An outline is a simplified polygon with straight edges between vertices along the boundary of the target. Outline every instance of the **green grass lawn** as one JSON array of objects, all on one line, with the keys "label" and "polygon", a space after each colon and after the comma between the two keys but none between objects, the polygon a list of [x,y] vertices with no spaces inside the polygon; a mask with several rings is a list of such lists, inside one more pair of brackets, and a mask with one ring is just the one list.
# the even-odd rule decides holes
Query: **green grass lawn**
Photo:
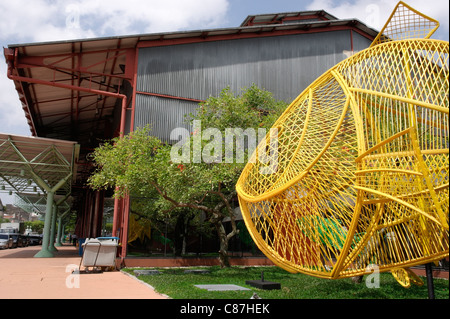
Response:
[{"label": "green grass lawn", "polygon": [[[159,270],[162,274],[156,275],[139,276],[138,278],[152,286],[160,293],[175,299],[249,299],[255,292],[263,299],[428,299],[428,294],[426,278],[422,278],[424,285],[420,287],[413,285],[409,288],[403,288],[393,277],[390,273],[380,273],[380,288],[367,288],[365,276],[361,284],[356,284],[350,279],[330,280],[317,278],[301,274],[291,274],[277,267],[232,267],[224,270],[219,267],[200,267],[196,268],[151,268]],[[233,284],[252,289],[249,291],[209,291],[193,286],[202,284]],[[281,290],[261,290],[245,284],[246,280],[259,280],[263,270],[265,281],[277,282],[281,284]],[[434,282],[436,299],[449,299],[449,280],[435,278]],[[184,274],[185,269],[208,269],[210,274]],[[134,268],[122,270],[133,275]]]}]

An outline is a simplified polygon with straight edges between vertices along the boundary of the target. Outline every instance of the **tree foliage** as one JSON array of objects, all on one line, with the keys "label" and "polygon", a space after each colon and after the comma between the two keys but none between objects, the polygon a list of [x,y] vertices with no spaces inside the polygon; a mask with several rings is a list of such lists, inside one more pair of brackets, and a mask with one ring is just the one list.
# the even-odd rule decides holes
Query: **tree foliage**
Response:
[{"label": "tree foliage", "polygon": [[[167,219],[181,212],[203,212],[209,222],[213,224],[220,240],[220,249],[219,254],[222,266],[230,266],[227,254],[228,242],[238,232],[231,203],[236,196],[235,185],[250,154],[245,150],[245,161],[239,161],[234,158],[225,162],[225,148],[231,146],[220,141],[221,150],[213,149],[211,137],[203,133],[209,129],[214,129],[221,139],[226,136],[227,129],[234,128],[248,129],[269,128],[287,106],[284,102],[275,100],[271,93],[253,86],[243,89],[241,95],[235,95],[229,88],[225,88],[218,97],[211,97],[199,105],[195,114],[190,114],[187,120],[192,124],[196,121],[201,124],[201,131],[194,131],[183,141],[189,145],[189,153],[184,161],[173,161],[173,147],[165,144],[151,134],[150,127],[138,129],[121,139],[117,138],[102,145],[93,152],[93,159],[98,169],[89,179],[90,187],[97,189],[115,187],[115,196],[123,197],[126,193],[136,197],[152,198],[152,200],[140,204],[140,211],[145,211],[149,218]],[[217,155],[214,161],[193,161],[196,144],[203,155],[213,152]],[[233,230],[227,234],[222,222],[228,216]]]}]

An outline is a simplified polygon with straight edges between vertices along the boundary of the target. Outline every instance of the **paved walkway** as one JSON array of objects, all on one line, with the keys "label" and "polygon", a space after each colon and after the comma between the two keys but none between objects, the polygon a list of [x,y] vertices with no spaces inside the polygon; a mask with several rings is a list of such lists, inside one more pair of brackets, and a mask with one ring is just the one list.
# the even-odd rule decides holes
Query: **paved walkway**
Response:
[{"label": "paved walkway", "polygon": [[78,250],[72,246],[58,247],[54,258],[34,258],[33,256],[40,250],[40,246],[27,247],[4,250],[0,250],[0,299],[167,299],[167,297],[156,293],[151,287],[132,277],[119,271],[111,271],[100,273],[92,273],[73,275],[72,270],[78,267],[81,259],[78,255]]}]

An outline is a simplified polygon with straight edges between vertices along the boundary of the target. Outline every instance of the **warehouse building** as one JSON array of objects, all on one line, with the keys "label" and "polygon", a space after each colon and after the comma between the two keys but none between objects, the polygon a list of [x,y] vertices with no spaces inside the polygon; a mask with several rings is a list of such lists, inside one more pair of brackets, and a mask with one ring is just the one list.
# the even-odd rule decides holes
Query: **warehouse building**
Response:
[{"label": "warehouse building", "polygon": [[[78,215],[77,235],[81,238],[100,236],[106,192],[94,192],[84,185],[92,169],[89,160],[89,153],[103,141],[132,131],[147,124],[151,124],[155,136],[170,144],[170,132],[177,127],[187,127],[184,115],[193,112],[201,101],[218,94],[228,85],[234,92],[254,84],[273,93],[276,98],[290,102],[321,74],[353,53],[367,48],[378,33],[356,19],[341,20],[322,10],[258,15],[249,15],[239,27],[231,28],[137,35],[67,41],[10,45],[4,51],[8,69],[8,76],[14,83],[33,137],[76,142],[78,146],[70,190],[71,205]],[[114,233],[123,242],[127,242],[129,199],[114,202]],[[126,257],[127,245],[122,245],[121,257]],[[36,192],[46,193],[37,185]],[[10,185],[0,180],[6,190]]]}]

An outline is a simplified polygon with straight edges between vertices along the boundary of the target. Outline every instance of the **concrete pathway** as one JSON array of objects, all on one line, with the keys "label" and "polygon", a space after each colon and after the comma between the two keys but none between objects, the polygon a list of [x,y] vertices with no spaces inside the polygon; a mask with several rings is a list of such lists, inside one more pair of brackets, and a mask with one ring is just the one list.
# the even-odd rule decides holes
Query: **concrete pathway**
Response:
[{"label": "concrete pathway", "polygon": [[28,247],[0,250],[0,299],[167,299],[167,297],[156,293],[152,288],[133,277],[118,271],[109,271],[101,273],[72,274],[73,269],[78,268],[81,259],[78,255],[78,250],[72,246],[58,247],[54,258],[34,258],[33,256],[40,250],[40,246],[32,246]]}]

